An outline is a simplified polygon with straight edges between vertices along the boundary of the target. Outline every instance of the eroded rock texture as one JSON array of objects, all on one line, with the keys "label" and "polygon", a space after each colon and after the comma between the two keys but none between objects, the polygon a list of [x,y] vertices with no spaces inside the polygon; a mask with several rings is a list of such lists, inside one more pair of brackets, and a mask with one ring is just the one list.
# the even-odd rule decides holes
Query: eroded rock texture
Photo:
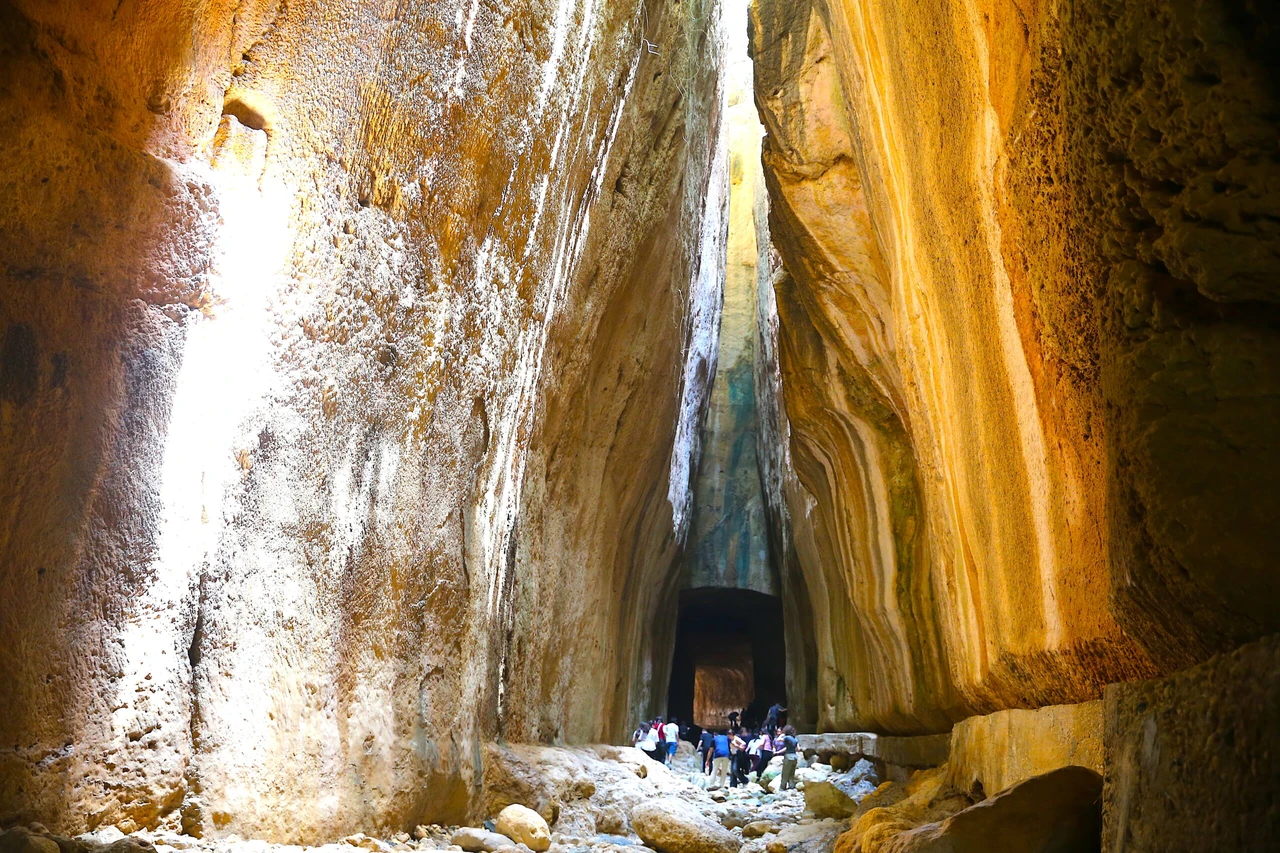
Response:
[{"label": "eroded rock texture", "polygon": [[0,67],[0,563],[0,819],[38,819],[60,831],[179,822],[189,831],[305,841],[464,816],[475,800],[482,740],[607,739],[650,702],[668,650],[651,648],[659,605],[674,610],[675,497],[687,493],[691,431],[704,404],[719,271],[703,225],[722,219],[727,177],[716,153],[721,107],[714,3],[263,3],[20,3],[4,7]]},{"label": "eroded rock texture", "polygon": [[1107,687],[1105,701],[1105,747],[1107,768],[1102,839],[1103,851],[1182,849],[1193,851],[1226,849],[1267,850],[1280,845],[1280,817],[1275,798],[1280,791],[1276,715],[1280,707],[1280,639],[1273,635],[1166,678]]},{"label": "eroded rock texture", "polygon": [[757,280],[756,197],[761,180],[760,143],[762,131],[752,97],[752,67],[746,44],[746,3],[733,3],[726,11],[726,122],[729,189],[724,290],[715,372],[709,399],[693,496],[695,500],[686,552],[685,584],[691,588],[718,587],[748,589],[775,596],[781,592],[777,571],[769,556],[767,522],[758,455],[758,425],[755,370]]},{"label": "eroded rock texture", "polygon": [[780,420],[791,466],[770,479],[814,613],[818,726],[836,730],[939,731],[970,713],[1097,699],[1104,684],[1166,671],[1280,626],[1270,518],[1276,516],[1276,320],[1275,144],[1274,14],[1256,4],[856,0],[759,0],[752,22],[757,101],[768,132],[763,151],[772,236],[783,262],[775,274]]}]

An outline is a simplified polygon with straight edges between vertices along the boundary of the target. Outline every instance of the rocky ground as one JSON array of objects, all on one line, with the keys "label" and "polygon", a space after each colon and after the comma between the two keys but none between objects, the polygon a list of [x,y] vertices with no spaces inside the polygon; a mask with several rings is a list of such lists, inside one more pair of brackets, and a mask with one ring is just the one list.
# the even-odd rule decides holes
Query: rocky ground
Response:
[{"label": "rocky ground", "polygon": [[427,825],[381,837],[359,833],[319,846],[285,845],[235,837],[197,838],[177,831],[141,830],[127,834],[114,826],[73,838],[56,836],[38,823],[0,833],[0,853],[352,853],[352,847],[377,853],[447,850],[456,853],[832,853],[839,837],[841,853],[927,853],[973,842],[992,853],[1039,849],[1096,850],[1100,831],[1101,777],[1084,767],[1066,767],[1027,780],[993,796],[958,789],[946,766],[909,773],[855,755],[832,756],[833,765],[801,759],[795,790],[777,791],[781,760],[777,757],[761,778],[740,787],[710,788],[690,745],[684,743],[670,768],[649,759],[636,749],[610,746],[566,747],[490,745],[484,753],[482,813],[489,817],[470,826]]},{"label": "rocky ground", "polygon": [[127,834],[113,826],[72,838],[57,836],[38,824],[12,828],[0,835],[0,853],[175,853],[179,851],[208,851],[212,853],[343,853],[354,847],[379,853],[406,853],[417,850],[445,850],[490,853],[781,853],[802,848],[807,853],[830,849],[848,821],[816,815],[806,806],[804,787],[836,778],[863,795],[875,788],[870,781],[848,783],[849,774],[834,774],[829,766],[816,763],[798,770],[796,790],[777,792],[780,758],[764,773],[763,786],[754,781],[743,787],[706,790],[710,779],[698,771],[698,757],[684,743],[670,770],[633,749],[613,747],[571,748],[521,746],[491,747],[486,757],[485,796],[491,818],[474,827],[427,825],[386,837],[357,834],[321,846],[309,847],[227,837],[198,838],[176,831],[140,830]]}]

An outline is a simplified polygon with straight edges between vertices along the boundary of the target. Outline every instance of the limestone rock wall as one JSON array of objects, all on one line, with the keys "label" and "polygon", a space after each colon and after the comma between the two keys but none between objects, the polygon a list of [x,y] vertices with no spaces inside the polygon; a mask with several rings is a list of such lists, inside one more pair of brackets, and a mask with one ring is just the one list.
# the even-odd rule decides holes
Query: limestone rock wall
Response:
[{"label": "limestone rock wall", "polygon": [[675,600],[673,499],[689,491],[671,452],[682,411],[696,417],[706,396],[705,333],[719,306],[698,289],[705,202],[724,181],[711,166],[721,113],[716,3],[263,3],[13,3],[0,14],[0,684],[0,820],[38,820],[63,833],[104,825],[181,825],[189,831],[304,841],[463,817],[475,804],[483,740],[613,739],[663,679],[659,606]]},{"label": "limestone rock wall", "polygon": [[756,196],[761,179],[760,154],[761,128],[752,95],[752,64],[747,52],[747,3],[728,3],[725,12],[725,54],[726,124],[729,190],[723,302],[714,377],[703,431],[685,559],[685,585],[689,587],[733,587],[774,595],[782,593],[777,570],[769,555],[768,532],[759,461],[756,373],[757,311],[757,257]]},{"label": "limestone rock wall", "polygon": [[1098,699],[1105,684],[1167,671],[1280,626],[1269,523],[1276,516],[1274,423],[1276,235],[1269,224],[1275,204],[1274,14],[1250,4],[865,0],[760,0],[751,24],[758,105],[768,132],[763,152],[772,234],[783,264],[776,276],[777,354],[791,472],[775,478],[815,617],[818,725],[833,730],[940,731],[970,713]]},{"label": "limestone rock wall", "polygon": [[1111,853],[1126,850],[1156,850],[1177,847],[1190,850],[1267,850],[1280,845],[1280,822],[1274,802],[1280,786],[1280,770],[1271,758],[1277,751],[1275,713],[1280,704],[1280,640],[1272,635],[1162,679],[1108,686],[1103,704],[1106,775],[1103,804],[1102,850]]}]

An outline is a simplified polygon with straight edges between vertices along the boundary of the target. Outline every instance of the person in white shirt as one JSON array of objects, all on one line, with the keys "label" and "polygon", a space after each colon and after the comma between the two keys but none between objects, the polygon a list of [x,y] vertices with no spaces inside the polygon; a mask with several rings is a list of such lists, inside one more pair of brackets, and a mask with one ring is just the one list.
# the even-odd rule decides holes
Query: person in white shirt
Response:
[{"label": "person in white shirt", "polygon": [[679,726],[677,721],[673,718],[662,726],[663,737],[665,742],[665,754],[664,763],[670,765],[673,760],[678,748],[679,732]]},{"label": "person in white shirt", "polygon": [[660,746],[659,734],[656,726],[651,726],[647,723],[642,723],[641,727],[643,731],[643,735],[638,746],[647,755],[651,758],[657,761],[661,760],[659,752]]}]

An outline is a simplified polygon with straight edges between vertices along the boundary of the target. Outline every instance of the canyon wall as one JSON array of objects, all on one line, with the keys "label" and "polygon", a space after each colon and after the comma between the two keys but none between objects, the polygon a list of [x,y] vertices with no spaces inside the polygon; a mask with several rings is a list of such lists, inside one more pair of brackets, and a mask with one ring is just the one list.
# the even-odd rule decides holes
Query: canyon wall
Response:
[{"label": "canyon wall", "polygon": [[771,595],[781,594],[777,569],[770,559],[767,524],[758,454],[757,390],[755,373],[757,278],[756,194],[761,180],[760,155],[761,128],[752,95],[752,64],[747,51],[747,3],[733,2],[725,8],[724,85],[727,97],[725,128],[730,183],[723,301],[714,376],[704,425],[699,466],[694,484],[689,536],[685,552],[685,587],[718,587],[748,589]]},{"label": "canyon wall", "polygon": [[1170,671],[1280,627],[1271,518],[1275,518],[1277,337],[1276,126],[1275,17],[1253,4],[867,0],[758,0],[751,23],[757,101],[767,132],[763,153],[771,233],[782,261],[771,276],[776,302],[776,363],[782,394],[776,430],[788,444],[769,481],[771,516],[784,525],[815,616],[817,725],[830,730],[941,731],[971,713],[1099,699],[1104,685]]},{"label": "canyon wall", "polygon": [[676,554],[713,356],[727,173],[721,164],[718,5],[707,3],[301,3],[6,3],[0,33],[0,675],[0,821],[37,820],[66,833],[112,824],[305,841],[463,817],[477,802],[482,740],[616,739],[634,712],[652,709],[668,650],[654,624],[674,607]]}]

